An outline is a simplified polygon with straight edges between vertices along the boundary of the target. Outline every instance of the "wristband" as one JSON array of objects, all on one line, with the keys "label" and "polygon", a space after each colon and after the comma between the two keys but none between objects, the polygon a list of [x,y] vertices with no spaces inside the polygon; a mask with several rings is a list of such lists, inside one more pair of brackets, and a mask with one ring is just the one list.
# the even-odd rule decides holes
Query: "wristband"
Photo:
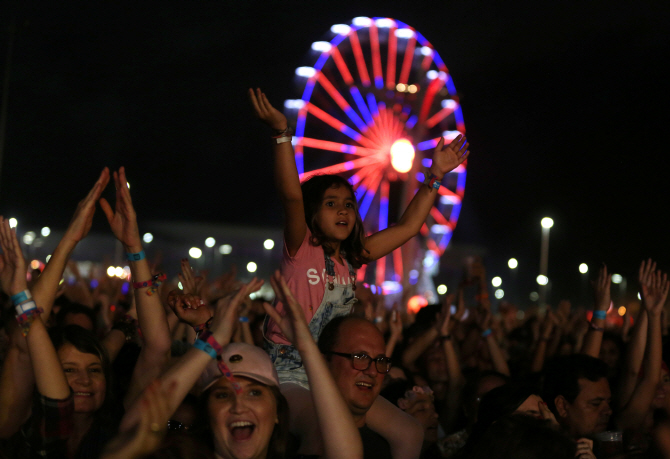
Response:
[{"label": "wristband", "polygon": [[43,308],[34,308],[16,316],[16,319],[21,329],[21,332],[24,337],[27,337],[30,327],[36,316],[37,316],[43,312]]},{"label": "wristband", "polygon": [[377,324],[382,323],[384,319],[382,316],[378,316],[374,318],[374,323]]},{"label": "wristband", "polygon": [[138,282],[134,282],[133,285],[134,289],[148,288],[146,295],[151,296],[156,292],[158,287],[167,279],[167,275],[163,273],[159,273],[155,275],[154,274],[153,278],[147,281]]},{"label": "wristband", "polygon": [[238,320],[243,323],[247,323],[249,322],[249,318],[245,316],[240,316]]},{"label": "wristband", "polygon": [[16,316],[18,316],[33,310],[37,308],[35,301],[31,300],[25,301],[19,304],[15,305]]},{"label": "wristband", "polygon": [[439,189],[441,185],[441,180],[438,179],[438,177],[431,173],[430,176],[425,179],[424,184],[430,188],[437,189]]},{"label": "wristband", "polygon": [[284,137],[274,138],[277,144],[279,144],[292,141],[292,136],[282,136]]},{"label": "wristband", "polygon": [[489,329],[483,331],[481,334],[482,337],[485,338],[491,335],[492,333],[492,329],[489,328]]},{"label": "wristband", "polygon": [[127,259],[130,261],[138,261],[146,258],[145,252],[146,251],[142,250],[140,252],[134,253],[126,253]]},{"label": "wristband", "polygon": [[291,137],[290,133],[290,129],[288,125],[284,130],[274,130],[272,138],[275,139],[288,136],[289,137]]},{"label": "wristband", "polygon": [[222,347],[220,345],[213,336],[210,331],[205,331],[200,335],[198,339],[207,343],[211,347],[213,348],[216,353],[216,355],[220,355],[223,351]]},{"label": "wristband", "polygon": [[212,360],[217,358],[217,353],[215,349],[208,343],[200,339],[196,339],[196,340],[192,346],[207,353],[211,356]]},{"label": "wristband", "polygon": [[591,322],[588,322],[590,329],[594,330],[595,331],[604,332],[604,328],[602,327],[597,326]]},{"label": "wristband", "polygon": [[20,292],[16,294],[11,296],[11,300],[15,306],[16,305],[17,305],[24,302],[29,300],[33,298],[30,291],[26,289],[26,290]]},{"label": "wristband", "polygon": [[607,311],[598,310],[594,310],[593,313],[593,317],[594,319],[598,319],[605,320],[607,315]]}]

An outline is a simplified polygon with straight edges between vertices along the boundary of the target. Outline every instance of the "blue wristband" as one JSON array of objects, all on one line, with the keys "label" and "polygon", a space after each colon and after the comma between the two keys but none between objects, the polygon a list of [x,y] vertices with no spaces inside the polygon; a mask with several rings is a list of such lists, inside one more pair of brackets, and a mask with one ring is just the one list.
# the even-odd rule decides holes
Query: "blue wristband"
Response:
[{"label": "blue wristband", "polygon": [[126,253],[128,261],[138,261],[146,258],[144,250],[139,251],[141,252],[135,253]]},{"label": "blue wristband", "polygon": [[211,345],[206,342],[199,339],[196,339],[196,340],[192,346],[207,353],[213,358],[211,359],[216,359],[217,355],[216,351]]},{"label": "blue wristband", "polygon": [[25,290],[23,291],[11,296],[11,300],[14,305],[17,305],[31,299],[33,297],[32,296],[29,290]]},{"label": "blue wristband", "polygon": [[597,310],[593,311],[593,317],[594,319],[598,319],[605,320],[607,316],[607,311],[606,311]]},{"label": "blue wristband", "polygon": [[485,338],[492,334],[492,329],[488,329],[482,332],[481,336],[484,338]]},{"label": "blue wristband", "polygon": [[244,323],[249,322],[249,318],[245,316],[240,316],[239,318],[239,322],[240,322]]}]

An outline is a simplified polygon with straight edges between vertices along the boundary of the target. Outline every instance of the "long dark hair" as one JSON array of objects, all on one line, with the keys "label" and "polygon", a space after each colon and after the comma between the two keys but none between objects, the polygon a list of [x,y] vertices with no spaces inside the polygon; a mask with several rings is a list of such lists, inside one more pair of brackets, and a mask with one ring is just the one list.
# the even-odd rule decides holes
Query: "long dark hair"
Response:
[{"label": "long dark hair", "polygon": [[[287,456],[289,441],[289,408],[287,400],[276,386],[265,386],[269,388],[275,399],[277,408],[277,415],[278,423],[275,424],[269,443],[267,459],[285,459]],[[197,415],[193,429],[194,435],[198,436],[213,452],[214,446],[213,437],[210,425],[209,411],[207,408],[210,394],[214,386],[213,386],[199,396],[197,407]]]},{"label": "long dark hair", "polygon": [[315,246],[321,246],[326,254],[331,255],[334,251],[326,242],[325,236],[315,221],[326,190],[343,186],[350,192],[354,200],[355,224],[351,233],[341,244],[341,249],[344,253],[348,263],[355,268],[360,268],[363,264],[368,262],[367,253],[364,246],[365,234],[362,220],[357,208],[354,189],[348,181],[338,175],[316,175],[301,184],[306,223],[312,234],[311,243]]},{"label": "long dark hair", "polygon": [[110,361],[106,350],[93,333],[77,325],[70,325],[63,327],[57,327],[49,331],[53,344],[57,351],[66,344],[72,344],[79,352],[91,354],[99,358],[101,363],[106,383],[105,399],[101,407],[94,413],[91,427],[87,433],[82,439],[75,458],[91,458],[99,456],[105,443],[115,435],[120,420],[123,414],[115,400]]}]

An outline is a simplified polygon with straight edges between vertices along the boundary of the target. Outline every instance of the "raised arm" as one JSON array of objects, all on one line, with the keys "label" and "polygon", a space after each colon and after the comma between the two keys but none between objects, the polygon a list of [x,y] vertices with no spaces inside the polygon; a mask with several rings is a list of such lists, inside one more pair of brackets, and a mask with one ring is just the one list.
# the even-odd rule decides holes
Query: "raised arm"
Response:
[{"label": "raised arm", "polygon": [[638,381],[639,372],[641,367],[645,352],[648,328],[648,317],[646,304],[651,298],[647,298],[649,291],[647,287],[654,275],[656,268],[656,263],[649,259],[647,262],[643,261],[640,266],[639,270],[638,279],[642,295],[642,306],[639,311],[637,318],[634,325],[630,340],[627,344],[625,358],[622,369],[618,398],[618,407],[622,408],[628,403],[635,387]]},{"label": "raised arm", "polygon": [[464,136],[459,135],[446,148],[444,138],[441,138],[433,153],[433,159],[430,171],[431,186],[421,186],[400,219],[397,225],[393,226],[369,236],[366,240],[365,247],[369,253],[368,258],[370,262],[388,254],[405,243],[417,234],[427,217],[438,193],[439,186],[445,175],[463,163],[469,155],[468,144]]},{"label": "raised arm", "polygon": [[266,96],[259,88],[255,90],[249,89],[249,96],[256,116],[273,130],[272,146],[275,159],[274,168],[275,182],[284,209],[285,217],[284,237],[288,251],[291,256],[295,255],[303,241],[306,233],[307,227],[305,220],[305,214],[299,176],[295,162],[295,154],[291,142],[291,137],[288,131],[288,123],[285,116],[271,105]]},{"label": "raised arm", "polygon": [[168,360],[171,346],[171,339],[165,311],[158,294],[152,294],[151,289],[155,287],[152,283],[154,276],[151,272],[148,261],[145,256],[140,238],[136,215],[127,184],[125,170],[122,166],[118,172],[114,172],[113,177],[116,190],[116,201],[114,211],[105,198],[100,199],[100,205],[104,212],[114,235],[124,246],[130,265],[132,276],[134,282],[147,282],[147,286],[140,286],[134,289],[139,326],[142,331],[144,341],[138,360],[134,369],[129,389],[124,402],[127,407],[144,389],[153,380],[159,376]]},{"label": "raised arm", "polygon": [[311,335],[301,307],[295,299],[282,276],[277,271],[271,280],[273,288],[283,304],[288,305],[288,314],[282,317],[276,310],[269,305],[264,305],[265,310],[279,325],[282,331],[289,341],[295,344],[303,361],[311,389],[311,393],[324,446],[324,457],[331,459],[363,458],[363,448],[360,435],[355,425],[353,417],[340,392],[328,368],[325,360]]},{"label": "raised arm", "polygon": [[661,371],[662,347],[661,314],[668,295],[670,284],[666,275],[657,270],[647,284],[642,287],[645,298],[645,308],[647,308],[648,320],[647,347],[644,358],[644,372],[632,395],[630,400],[623,410],[617,417],[618,424],[623,429],[640,425],[644,420],[650,409],[652,401],[655,395],[655,389],[659,383]]},{"label": "raised arm", "polygon": [[610,286],[611,284],[611,275],[608,274],[606,265],[603,265],[599,271],[598,278],[594,284],[596,301],[588,332],[587,332],[581,352],[583,354],[589,355],[595,358],[599,358],[600,348],[602,343],[603,333],[605,328],[606,314],[611,302]]},{"label": "raised arm", "polygon": [[555,323],[554,313],[548,308],[543,322],[540,334],[540,339],[535,349],[531,366],[531,372],[538,373],[542,371],[544,365],[548,343],[551,338]]}]

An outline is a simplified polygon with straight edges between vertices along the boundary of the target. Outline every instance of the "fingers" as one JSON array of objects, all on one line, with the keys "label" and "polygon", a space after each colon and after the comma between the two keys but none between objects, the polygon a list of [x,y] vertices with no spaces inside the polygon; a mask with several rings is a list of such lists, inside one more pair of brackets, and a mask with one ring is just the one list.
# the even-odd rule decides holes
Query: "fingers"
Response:
[{"label": "fingers", "polygon": [[271,307],[273,306],[266,302],[263,302],[263,307],[265,311],[270,317],[273,320],[277,323],[280,323],[282,319],[282,316],[277,312],[275,308]]},{"label": "fingers", "polygon": [[258,100],[254,92],[254,90],[250,88],[248,92],[249,98],[252,106],[257,116],[261,117],[260,116],[261,111]]}]

